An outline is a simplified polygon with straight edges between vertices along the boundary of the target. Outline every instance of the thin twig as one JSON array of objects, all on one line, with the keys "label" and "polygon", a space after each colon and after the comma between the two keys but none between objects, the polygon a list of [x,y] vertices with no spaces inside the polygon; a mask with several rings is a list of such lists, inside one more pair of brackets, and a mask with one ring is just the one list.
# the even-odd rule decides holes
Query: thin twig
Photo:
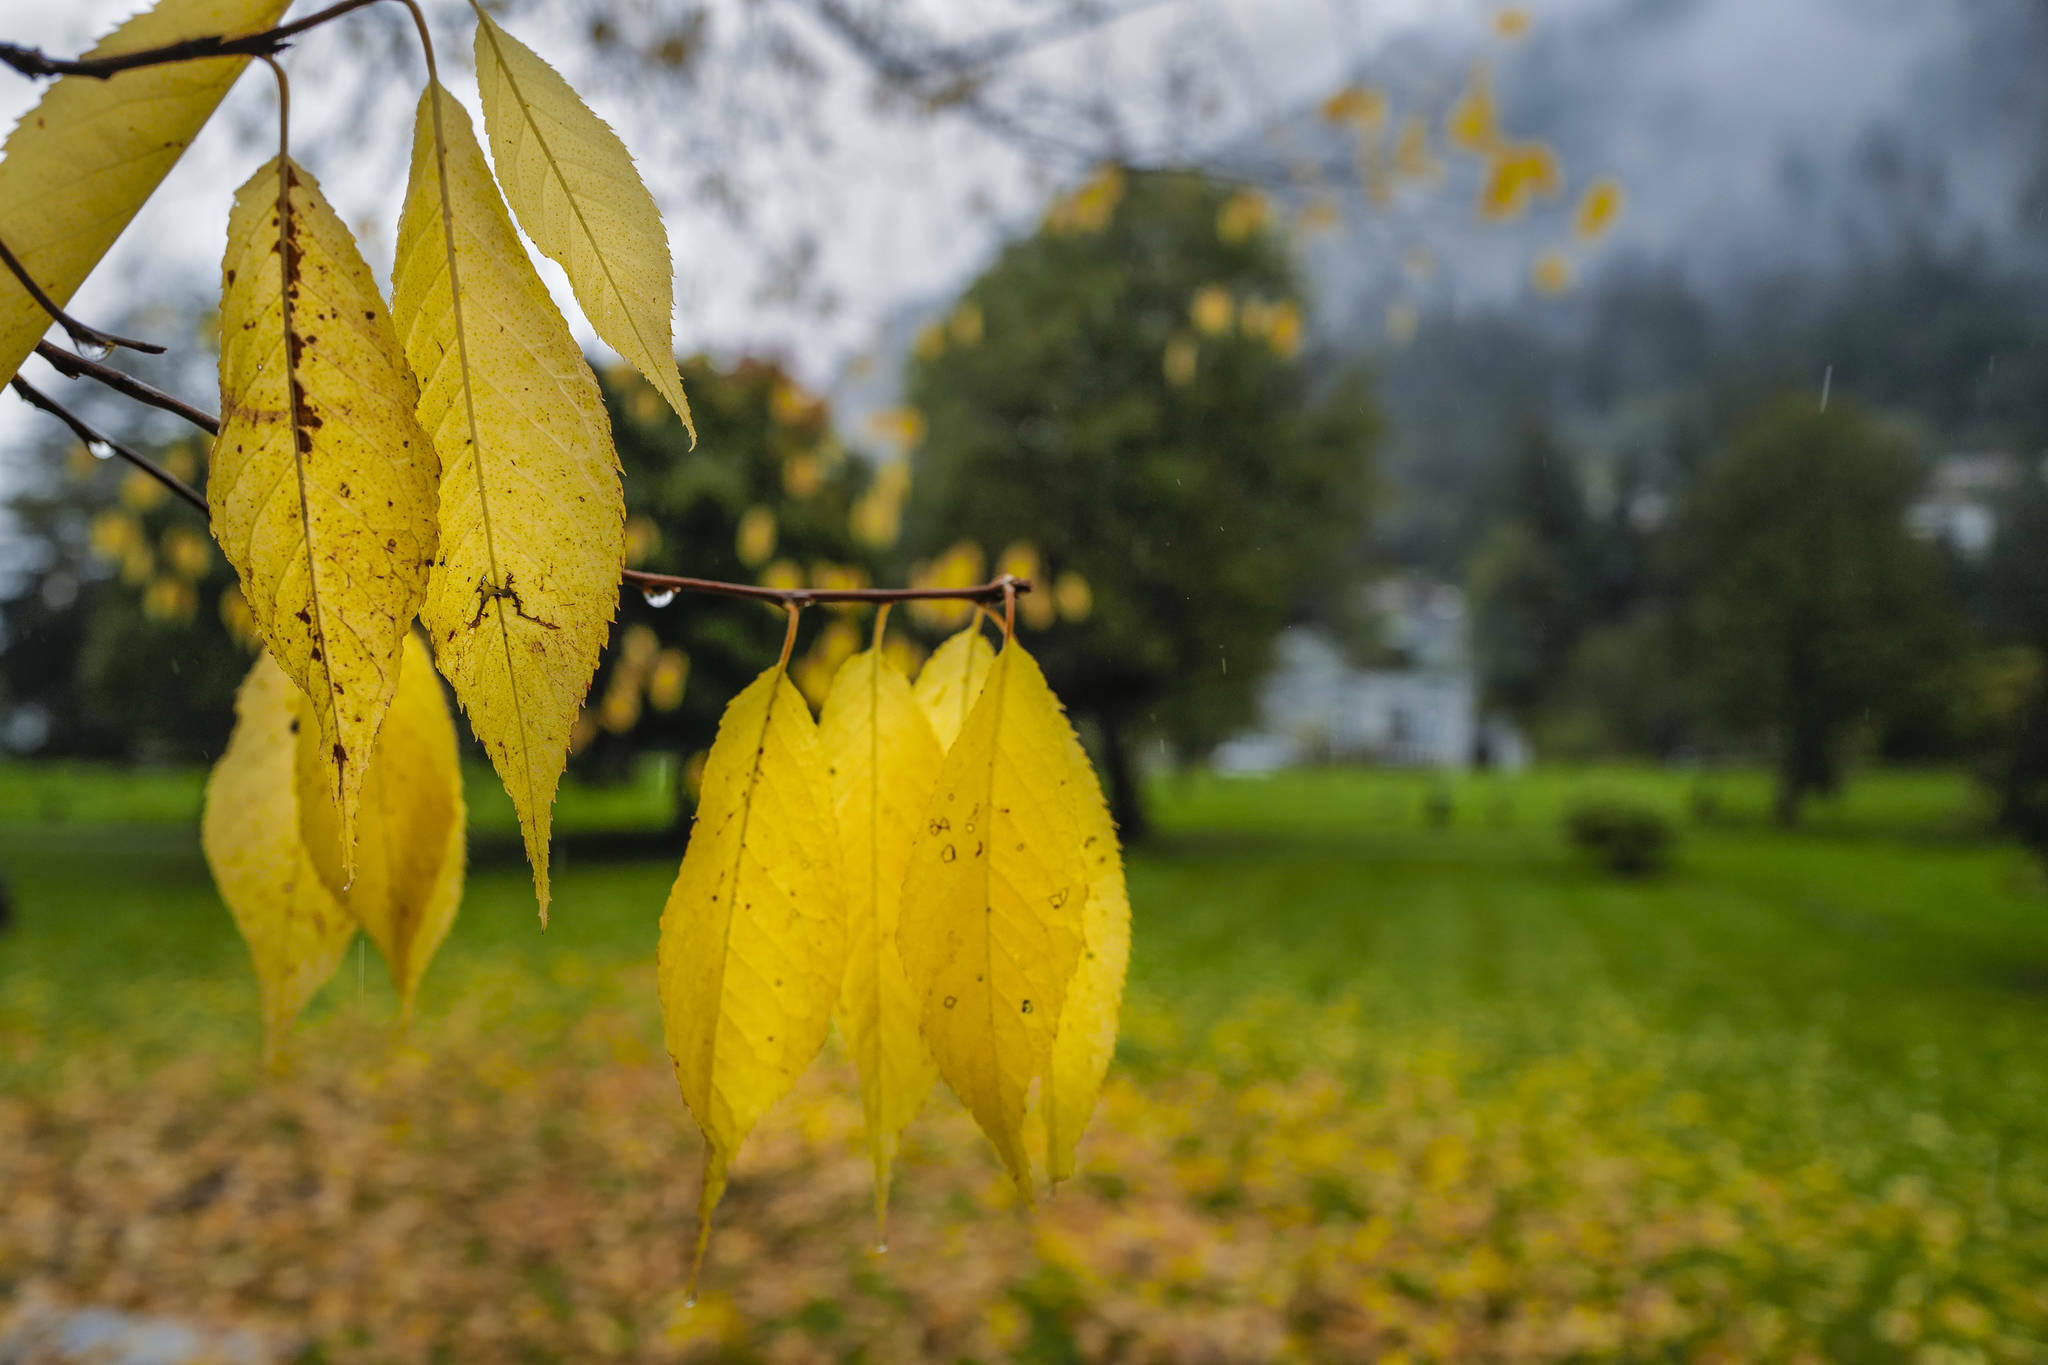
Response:
[{"label": "thin twig", "polygon": [[40,307],[62,326],[75,344],[91,346],[109,351],[118,346],[149,354],[161,354],[166,349],[161,345],[123,337],[91,327],[68,313],[43,289],[4,242],[0,239],[0,259]]},{"label": "thin twig", "polygon": [[162,390],[112,367],[82,357],[45,341],[37,344],[36,353],[67,379],[89,378],[124,396],[175,415],[211,435],[218,435],[220,423],[217,417]]},{"label": "thin twig", "polygon": [[[629,569],[622,572],[622,586],[639,589],[642,593],[683,592],[768,602],[788,608],[830,603],[889,603],[911,601],[957,601],[991,604],[1004,600],[1006,594],[1032,591],[1032,581],[1005,574],[987,583],[963,588],[827,589],[777,589],[759,585],[663,574]],[[57,417],[87,444],[100,444],[159,481],[205,516],[209,512],[206,497],[151,460],[102,434],[17,376],[11,385],[29,404]],[[217,430],[217,418],[193,408],[190,420]]]},{"label": "thin twig", "polygon": [[10,43],[0,43],[0,62],[31,79],[73,75],[103,80],[129,70],[159,65],[221,57],[263,57],[276,55],[297,35],[376,1],[372,0],[344,0],[305,18],[266,30],[240,35],[207,35],[136,51],[70,59],[50,57],[38,49]]},{"label": "thin twig", "polygon": [[622,575],[624,585],[652,594],[683,592],[734,597],[796,607],[830,603],[891,603],[913,601],[998,602],[1007,594],[1031,591],[1031,580],[1005,574],[983,584],[960,588],[777,589],[763,586],[656,573],[628,569]]},{"label": "thin twig", "polygon": [[102,434],[64,407],[40,392],[17,375],[11,380],[11,387],[29,404],[53,415],[66,424],[89,447],[102,446],[159,482],[167,489],[206,516],[209,510],[205,497],[182,480],[145,456]]}]

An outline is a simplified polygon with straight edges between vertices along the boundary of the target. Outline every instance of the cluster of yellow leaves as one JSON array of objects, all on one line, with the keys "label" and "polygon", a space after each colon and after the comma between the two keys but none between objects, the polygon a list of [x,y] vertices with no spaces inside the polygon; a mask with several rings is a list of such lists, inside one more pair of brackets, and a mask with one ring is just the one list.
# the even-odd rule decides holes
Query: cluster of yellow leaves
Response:
[{"label": "cluster of yellow leaves", "polygon": [[274,1058],[287,1027],[329,976],[359,927],[379,946],[408,1016],[418,982],[456,915],[465,875],[465,819],[454,727],[428,652],[417,636],[407,635],[392,703],[367,764],[352,851],[346,848],[313,704],[267,654],[260,655],[237,695],[234,734],[208,782],[201,841],[216,882],[250,950],[262,993],[267,1053]]},{"label": "cluster of yellow leaves", "polygon": [[[475,7],[478,87],[495,174],[461,104],[432,76],[419,101],[388,305],[350,229],[288,152],[258,169],[235,195],[222,269],[221,420],[206,485],[212,531],[240,583],[231,612],[263,646],[237,697],[235,733],[209,781],[201,842],[256,967],[270,1052],[360,930],[378,945],[409,1017],[418,982],[454,919],[464,883],[465,813],[445,676],[512,799],[546,923],[551,809],[614,612],[629,536],[612,433],[597,381],[518,238],[520,229],[563,270],[591,326],[691,426],[671,343],[672,280],[665,229],[622,143],[547,64]],[[857,1046],[882,1209],[894,1145],[937,1073],[961,1096],[1026,1192],[1025,1109],[1038,1094],[1047,1172],[1065,1177],[1113,1050],[1129,931],[1119,851],[1092,769],[1036,665],[1013,638],[995,655],[972,626],[926,664],[915,693],[893,649],[858,647],[844,617],[833,620],[810,662],[832,673],[822,736],[783,659],[732,701],[699,775],[699,816],[662,918],[657,975],[675,1075],[707,1141],[697,1259],[738,1144],[816,1055],[836,1014]],[[213,110],[244,63],[215,61],[57,83],[8,144],[0,227],[54,294],[67,298]],[[597,719],[615,731],[681,701],[689,659],[638,626],[627,632]],[[283,0],[163,0],[101,49],[266,26]],[[173,535],[162,548],[172,573],[149,583],[156,614],[190,617],[206,545]],[[854,512],[871,542],[894,540],[909,475],[899,459]],[[141,581],[156,571],[146,538],[125,512],[94,526],[95,544]],[[0,296],[0,348],[27,353],[44,320],[18,289]],[[1105,172],[1076,193],[1073,225],[1094,231],[1114,212],[1122,177]],[[756,507],[742,519],[736,549],[751,566],[774,555],[774,514]],[[1085,583],[1069,579],[1025,608],[1027,623],[1088,602]],[[922,414],[897,408],[880,425],[904,453],[924,439]],[[970,303],[947,320],[951,344],[978,345],[984,322]],[[823,476],[808,454],[784,467],[785,485],[800,498]],[[778,392],[777,413],[806,420],[818,407]],[[162,493],[131,482],[128,511],[145,512]],[[1036,550],[1013,546],[1005,562],[1036,571]],[[644,525],[630,552],[651,554],[659,533]]]},{"label": "cluster of yellow leaves", "polygon": [[1012,637],[997,654],[972,624],[926,660],[915,688],[881,645],[881,619],[875,645],[842,660],[816,725],[784,662],[773,666],[729,704],[703,769],[697,818],[661,922],[658,971],[667,1042],[685,1100],[707,1142],[695,1262],[701,1264],[712,1218],[740,1143],[818,1054],[836,1012],[860,1070],[879,1218],[886,1208],[892,1153],[936,1074],[962,1099],[1028,1198],[1033,1176],[1023,1134],[1028,1097],[1039,1086],[1047,1170],[1055,1180],[1073,1173],[1073,1152],[1113,1052],[1129,935],[1120,853],[1092,768],[1031,656]]},{"label": "cluster of yellow leaves", "polygon": [[[352,879],[370,759],[398,688],[404,642],[416,617],[518,810],[545,920],[549,815],[576,717],[609,629],[625,550],[618,466],[595,378],[521,245],[511,217],[563,271],[596,332],[634,365],[689,424],[671,339],[672,275],[665,228],[622,143],[549,66],[479,10],[475,46],[480,98],[498,171],[494,178],[462,108],[436,82],[421,97],[389,308],[353,238],[308,171],[283,155],[257,171],[235,196],[222,272],[221,431],[212,448],[207,489],[213,532],[241,581],[241,614],[309,706],[310,752],[336,810],[340,868]],[[57,81],[9,137],[0,173],[0,234],[53,297],[68,299],[216,107],[247,62],[216,58]],[[100,54],[270,26],[286,8],[282,0],[163,0],[101,43]],[[166,542],[160,576],[148,546],[108,522],[95,535],[159,618],[189,619],[203,559],[192,544]],[[48,322],[12,277],[0,282],[0,365],[11,374]],[[139,512],[161,495],[153,486],[123,500]]]}]

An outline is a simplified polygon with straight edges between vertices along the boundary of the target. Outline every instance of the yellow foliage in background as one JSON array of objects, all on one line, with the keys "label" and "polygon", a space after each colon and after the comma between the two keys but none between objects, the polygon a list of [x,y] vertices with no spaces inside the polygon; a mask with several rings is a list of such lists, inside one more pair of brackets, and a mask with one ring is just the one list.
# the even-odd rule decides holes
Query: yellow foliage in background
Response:
[{"label": "yellow foliage in background", "polygon": [[759,566],[773,556],[778,541],[778,526],[774,510],[762,504],[748,507],[737,523],[735,539],[735,551],[742,563],[750,568]]},{"label": "yellow foliage in background", "polygon": [[1242,242],[1264,228],[1271,219],[1271,203],[1263,193],[1252,189],[1241,189],[1231,196],[1219,211],[1217,225],[1218,237],[1226,243]]},{"label": "yellow foliage in background", "polygon": [[1205,335],[1216,336],[1229,331],[1234,321],[1235,305],[1231,292],[1224,285],[1210,284],[1202,287],[1192,296],[1189,307],[1189,315],[1196,328]]},{"label": "yellow foliage in background", "polygon": [[[910,586],[924,588],[955,588],[968,587],[986,581],[986,554],[979,545],[968,540],[953,545],[929,562],[913,566]],[[970,603],[941,601],[915,601],[909,604],[909,613],[918,624],[930,629],[956,629],[972,618],[975,608]]]},{"label": "yellow foliage in background", "polygon": [[1501,147],[1489,160],[1480,198],[1479,211],[1484,219],[1495,222],[1507,221],[1521,216],[1534,200],[1555,197],[1562,190],[1562,172],[1554,152],[1545,144],[1538,142],[1520,142]]},{"label": "yellow foliage in background", "polygon": [[1601,177],[1588,184],[1581,196],[1574,215],[1573,231],[1582,239],[1595,240],[1605,235],[1619,217],[1624,205],[1624,193],[1619,182],[1611,177]]},{"label": "yellow foliage in background", "polygon": [[1053,233],[1097,232],[1108,226],[1125,191],[1126,179],[1122,169],[1114,165],[1106,165],[1097,169],[1084,183],[1068,194],[1056,198],[1048,209],[1044,222],[1046,230]]}]

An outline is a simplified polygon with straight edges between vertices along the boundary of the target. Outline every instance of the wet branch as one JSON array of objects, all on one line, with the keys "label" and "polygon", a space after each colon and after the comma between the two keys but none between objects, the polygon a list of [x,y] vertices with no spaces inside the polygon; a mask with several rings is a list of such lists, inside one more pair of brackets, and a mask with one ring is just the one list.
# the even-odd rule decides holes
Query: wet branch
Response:
[{"label": "wet branch", "polygon": [[58,418],[90,447],[103,446],[152,478],[204,515],[209,511],[205,496],[147,457],[99,432],[67,409],[42,393],[17,375],[11,380],[11,387],[29,404]]},{"label": "wet branch", "polygon": [[220,421],[211,414],[145,382],[112,367],[84,358],[45,341],[37,344],[35,353],[67,379],[89,378],[122,395],[177,416],[210,435],[218,435]]},{"label": "wet branch", "polygon": [[[629,569],[622,572],[622,587],[637,588],[644,594],[690,593],[766,602],[796,609],[825,603],[884,603],[945,600],[994,605],[1032,588],[1030,580],[1005,574],[987,583],[964,588],[778,589],[759,585],[663,574]],[[204,516],[210,514],[205,496],[145,456],[97,431],[69,410],[16,375],[10,386],[29,404],[59,419],[89,446],[102,446],[153,478]],[[175,413],[212,434],[219,434],[218,418],[111,369],[58,353],[45,358],[62,371],[67,364],[128,396]],[[129,391],[129,386],[148,391],[151,397]]]},{"label": "wet branch", "polygon": [[302,19],[250,34],[201,36],[152,48],[112,54],[74,58],[54,58],[33,47],[0,42],[0,63],[31,79],[70,75],[104,80],[122,72],[159,65],[224,57],[272,57],[286,48],[293,37],[372,3],[376,0],[344,0]]}]

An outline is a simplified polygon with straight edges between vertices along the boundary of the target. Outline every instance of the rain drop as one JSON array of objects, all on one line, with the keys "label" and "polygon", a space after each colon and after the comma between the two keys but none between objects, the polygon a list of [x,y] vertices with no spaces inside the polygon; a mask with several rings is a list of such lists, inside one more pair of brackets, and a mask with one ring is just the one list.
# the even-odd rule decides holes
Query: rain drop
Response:
[{"label": "rain drop", "polygon": [[80,355],[92,361],[104,361],[111,356],[115,348],[111,342],[74,335],[72,342],[75,351]]},{"label": "rain drop", "polygon": [[104,439],[93,439],[86,444],[89,452],[95,459],[104,460],[112,458],[115,452],[112,444]]},{"label": "rain drop", "polygon": [[697,1303],[697,1297],[693,1294],[689,1294],[683,1302],[683,1308],[687,1310],[696,1308]]},{"label": "rain drop", "polygon": [[874,1250],[876,1255],[886,1255],[889,1251],[887,1240],[878,1240],[875,1245]]},{"label": "rain drop", "polygon": [[676,594],[675,589],[662,587],[648,587],[643,589],[643,599],[649,607],[658,609],[667,607],[674,601]]}]

